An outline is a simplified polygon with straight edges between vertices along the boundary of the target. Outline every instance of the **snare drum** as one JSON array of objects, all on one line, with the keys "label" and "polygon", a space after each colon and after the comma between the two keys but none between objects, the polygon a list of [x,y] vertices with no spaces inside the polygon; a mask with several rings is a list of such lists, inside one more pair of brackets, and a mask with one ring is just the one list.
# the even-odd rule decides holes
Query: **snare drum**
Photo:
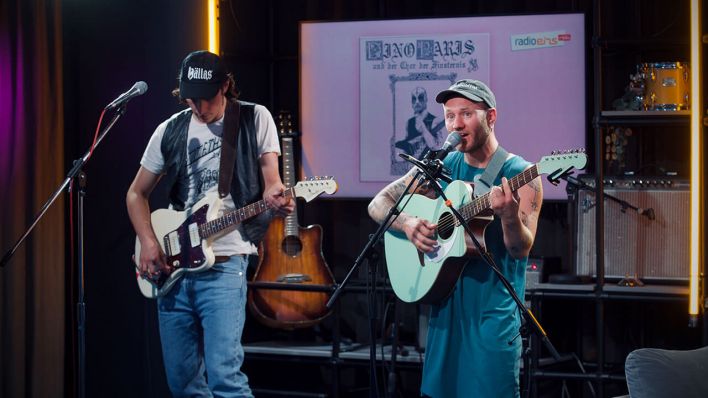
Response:
[{"label": "snare drum", "polygon": [[683,62],[662,62],[658,63],[644,63],[637,66],[644,80],[645,84],[644,96],[642,101],[644,110],[654,110],[669,111],[684,110],[689,108],[690,89],[689,74],[689,67],[687,63]]}]

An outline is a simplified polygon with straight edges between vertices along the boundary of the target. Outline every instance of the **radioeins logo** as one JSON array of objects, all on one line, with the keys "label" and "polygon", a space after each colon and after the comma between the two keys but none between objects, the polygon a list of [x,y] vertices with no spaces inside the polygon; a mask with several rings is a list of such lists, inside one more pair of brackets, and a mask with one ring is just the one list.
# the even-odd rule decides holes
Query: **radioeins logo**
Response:
[{"label": "radioeins logo", "polygon": [[511,36],[511,47],[512,51],[525,50],[563,46],[567,42],[571,40],[571,35],[564,31],[555,31],[551,32],[541,32],[520,34]]}]

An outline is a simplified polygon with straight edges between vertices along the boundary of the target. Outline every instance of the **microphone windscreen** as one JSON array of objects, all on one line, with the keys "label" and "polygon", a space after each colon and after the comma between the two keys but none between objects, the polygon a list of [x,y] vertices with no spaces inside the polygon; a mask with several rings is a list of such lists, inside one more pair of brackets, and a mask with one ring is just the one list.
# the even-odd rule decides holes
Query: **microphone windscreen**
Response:
[{"label": "microphone windscreen", "polygon": [[139,95],[141,95],[145,93],[148,89],[148,86],[146,82],[142,81],[137,81],[134,86],[137,90]]},{"label": "microphone windscreen", "polygon": [[446,144],[454,148],[455,147],[461,142],[461,138],[460,134],[456,131],[452,131],[448,136],[446,140]]}]

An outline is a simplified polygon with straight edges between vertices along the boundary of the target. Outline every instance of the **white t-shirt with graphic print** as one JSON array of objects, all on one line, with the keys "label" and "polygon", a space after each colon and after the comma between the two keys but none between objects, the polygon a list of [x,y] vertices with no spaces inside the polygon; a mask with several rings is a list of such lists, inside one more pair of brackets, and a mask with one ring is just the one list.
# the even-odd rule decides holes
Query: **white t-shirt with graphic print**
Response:
[{"label": "white t-shirt with graphic print", "polygon": [[[221,145],[224,117],[210,124],[203,123],[192,117],[188,128],[187,147],[187,160],[188,196],[185,205],[187,209],[203,198],[206,193],[218,193],[218,175],[220,164]],[[276,126],[270,113],[264,106],[256,104],[254,108],[255,124],[257,135],[257,144],[259,157],[268,152],[274,152],[280,155],[280,150]],[[215,255],[257,254],[257,249],[253,243],[244,240],[242,232],[242,225],[215,240],[212,247]],[[175,114],[169,119],[160,124],[154,132],[140,162],[141,166],[153,173],[158,175],[164,173],[164,160],[161,150],[161,142],[168,122],[179,114]],[[223,201],[222,209],[219,214],[236,207],[230,193]]]}]

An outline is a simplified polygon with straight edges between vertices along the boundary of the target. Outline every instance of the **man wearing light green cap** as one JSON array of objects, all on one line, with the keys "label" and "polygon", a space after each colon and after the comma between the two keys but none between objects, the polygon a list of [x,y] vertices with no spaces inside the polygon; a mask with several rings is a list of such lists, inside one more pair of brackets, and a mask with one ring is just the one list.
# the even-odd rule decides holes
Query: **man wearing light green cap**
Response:
[{"label": "man wearing light green cap", "polygon": [[[521,339],[517,337],[521,321],[515,302],[489,266],[477,255],[470,255],[457,284],[450,295],[432,307],[427,340],[421,394],[426,397],[519,397],[519,362],[521,351]],[[484,235],[487,249],[492,255],[496,264],[515,289],[518,297],[524,297],[525,272],[528,255],[533,244],[543,196],[539,178],[513,192],[507,181],[531,165],[519,156],[507,153],[499,144],[496,137],[497,105],[495,95],[485,83],[477,80],[462,79],[436,95],[436,101],[443,105],[445,124],[448,132],[457,132],[461,138],[456,151],[448,154],[442,162],[451,172],[451,178],[476,184],[478,194],[486,180],[492,181],[489,196],[490,207],[494,212],[494,220],[488,226]],[[434,220],[427,220],[407,214],[404,209],[390,228],[402,232],[420,252],[429,253],[439,248]],[[415,174],[415,167],[411,172],[390,184],[375,196],[369,206],[369,213],[374,220],[381,223]],[[415,192],[433,198],[436,194],[431,190],[421,187]],[[486,168],[498,171],[485,173]],[[468,247],[473,247],[468,237]]]}]

